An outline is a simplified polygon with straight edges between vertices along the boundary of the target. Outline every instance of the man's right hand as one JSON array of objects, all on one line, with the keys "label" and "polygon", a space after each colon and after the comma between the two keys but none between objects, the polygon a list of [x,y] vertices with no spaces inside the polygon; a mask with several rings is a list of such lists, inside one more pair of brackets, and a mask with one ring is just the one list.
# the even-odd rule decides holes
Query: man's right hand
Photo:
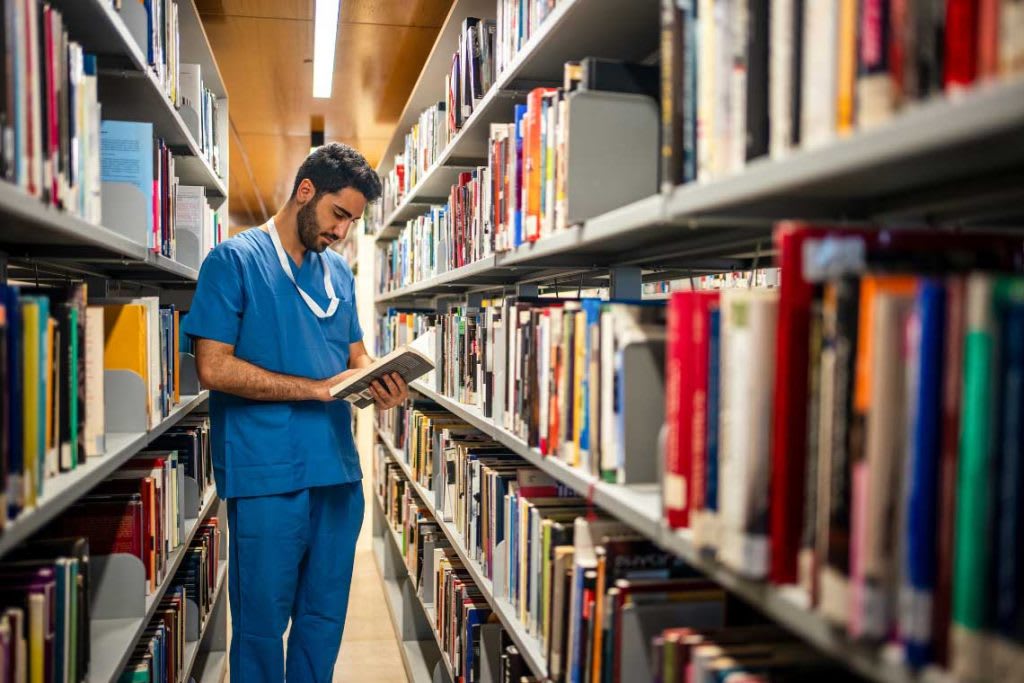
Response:
[{"label": "man's right hand", "polygon": [[331,394],[330,389],[360,371],[359,369],[351,369],[342,372],[330,378],[317,382],[315,387],[314,398],[322,402],[329,402],[335,400]]}]

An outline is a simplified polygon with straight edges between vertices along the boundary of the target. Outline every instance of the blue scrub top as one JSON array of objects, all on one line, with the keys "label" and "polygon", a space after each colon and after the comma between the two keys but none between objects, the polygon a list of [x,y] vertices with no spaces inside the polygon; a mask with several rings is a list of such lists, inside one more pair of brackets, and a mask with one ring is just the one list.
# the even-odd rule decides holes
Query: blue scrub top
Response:
[{"label": "blue scrub top", "polygon": [[[269,234],[254,227],[217,246],[203,262],[192,305],[183,323],[184,332],[194,338],[206,338],[234,345],[236,356],[272,372],[323,380],[348,369],[349,344],[362,340],[362,331],[355,311],[353,274],[342,257],[329,249],[320,255],[307,251],[300,267],[287,260],[298,283],[325,311],[328,305],[323,276],[325,264],[329,269],[339,305],[333,317],[320,320],[312,313],[282,269]],[[324,403],[317,401],[268,402],[251,400],[212,390],[210,403],[213,462],[218,495],[227,498],[281,494],[306,488],[358,481],[362,475],[352,435],[349,403],[342,401]]]}]

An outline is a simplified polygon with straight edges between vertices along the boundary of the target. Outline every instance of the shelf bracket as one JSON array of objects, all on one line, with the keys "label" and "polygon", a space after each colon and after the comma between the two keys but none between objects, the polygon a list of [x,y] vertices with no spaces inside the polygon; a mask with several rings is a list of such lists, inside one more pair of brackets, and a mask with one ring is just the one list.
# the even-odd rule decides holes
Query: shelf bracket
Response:
[{"label": "shelf bracket", "polygon": [[521,297],[535,297],[539,296],[539,285],[535,283],[518,283],[516,286],[516,296]]},{"label": "shelf bracket", "polygon": [[609,295],[610,299],[640,300],[642,296],[642,273],[640,267],[616,267],[609,270],[610,278]]}]

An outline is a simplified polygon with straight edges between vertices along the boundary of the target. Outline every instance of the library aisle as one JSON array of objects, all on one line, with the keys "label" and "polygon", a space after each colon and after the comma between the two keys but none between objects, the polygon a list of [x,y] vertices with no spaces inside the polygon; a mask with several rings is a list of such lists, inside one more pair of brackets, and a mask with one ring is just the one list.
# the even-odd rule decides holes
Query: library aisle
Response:
[{"label": "library aisle", "polygon": [[1024,683],[1024,0],[0,0],[0,683]]}]

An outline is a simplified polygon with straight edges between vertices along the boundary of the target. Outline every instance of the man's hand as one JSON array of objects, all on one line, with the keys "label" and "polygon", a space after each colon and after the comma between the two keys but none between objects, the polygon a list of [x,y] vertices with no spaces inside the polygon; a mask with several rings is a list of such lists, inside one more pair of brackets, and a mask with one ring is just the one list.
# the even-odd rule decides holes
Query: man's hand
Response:
[{"label": "man's hand", "polygon": [[351,369],[342,372],[330,378],[317,382],[314,398],[322,402],[330,402],[336,399],[331,395],[330,389],[360,371],[359,369]]},{"label": "man's hand", "polygon": [[406,401],[409,396],[408,386],[399,373],[391,373],[372,383],[369,390],[373,396],[378,409],[385,410],[396,407]]}]

